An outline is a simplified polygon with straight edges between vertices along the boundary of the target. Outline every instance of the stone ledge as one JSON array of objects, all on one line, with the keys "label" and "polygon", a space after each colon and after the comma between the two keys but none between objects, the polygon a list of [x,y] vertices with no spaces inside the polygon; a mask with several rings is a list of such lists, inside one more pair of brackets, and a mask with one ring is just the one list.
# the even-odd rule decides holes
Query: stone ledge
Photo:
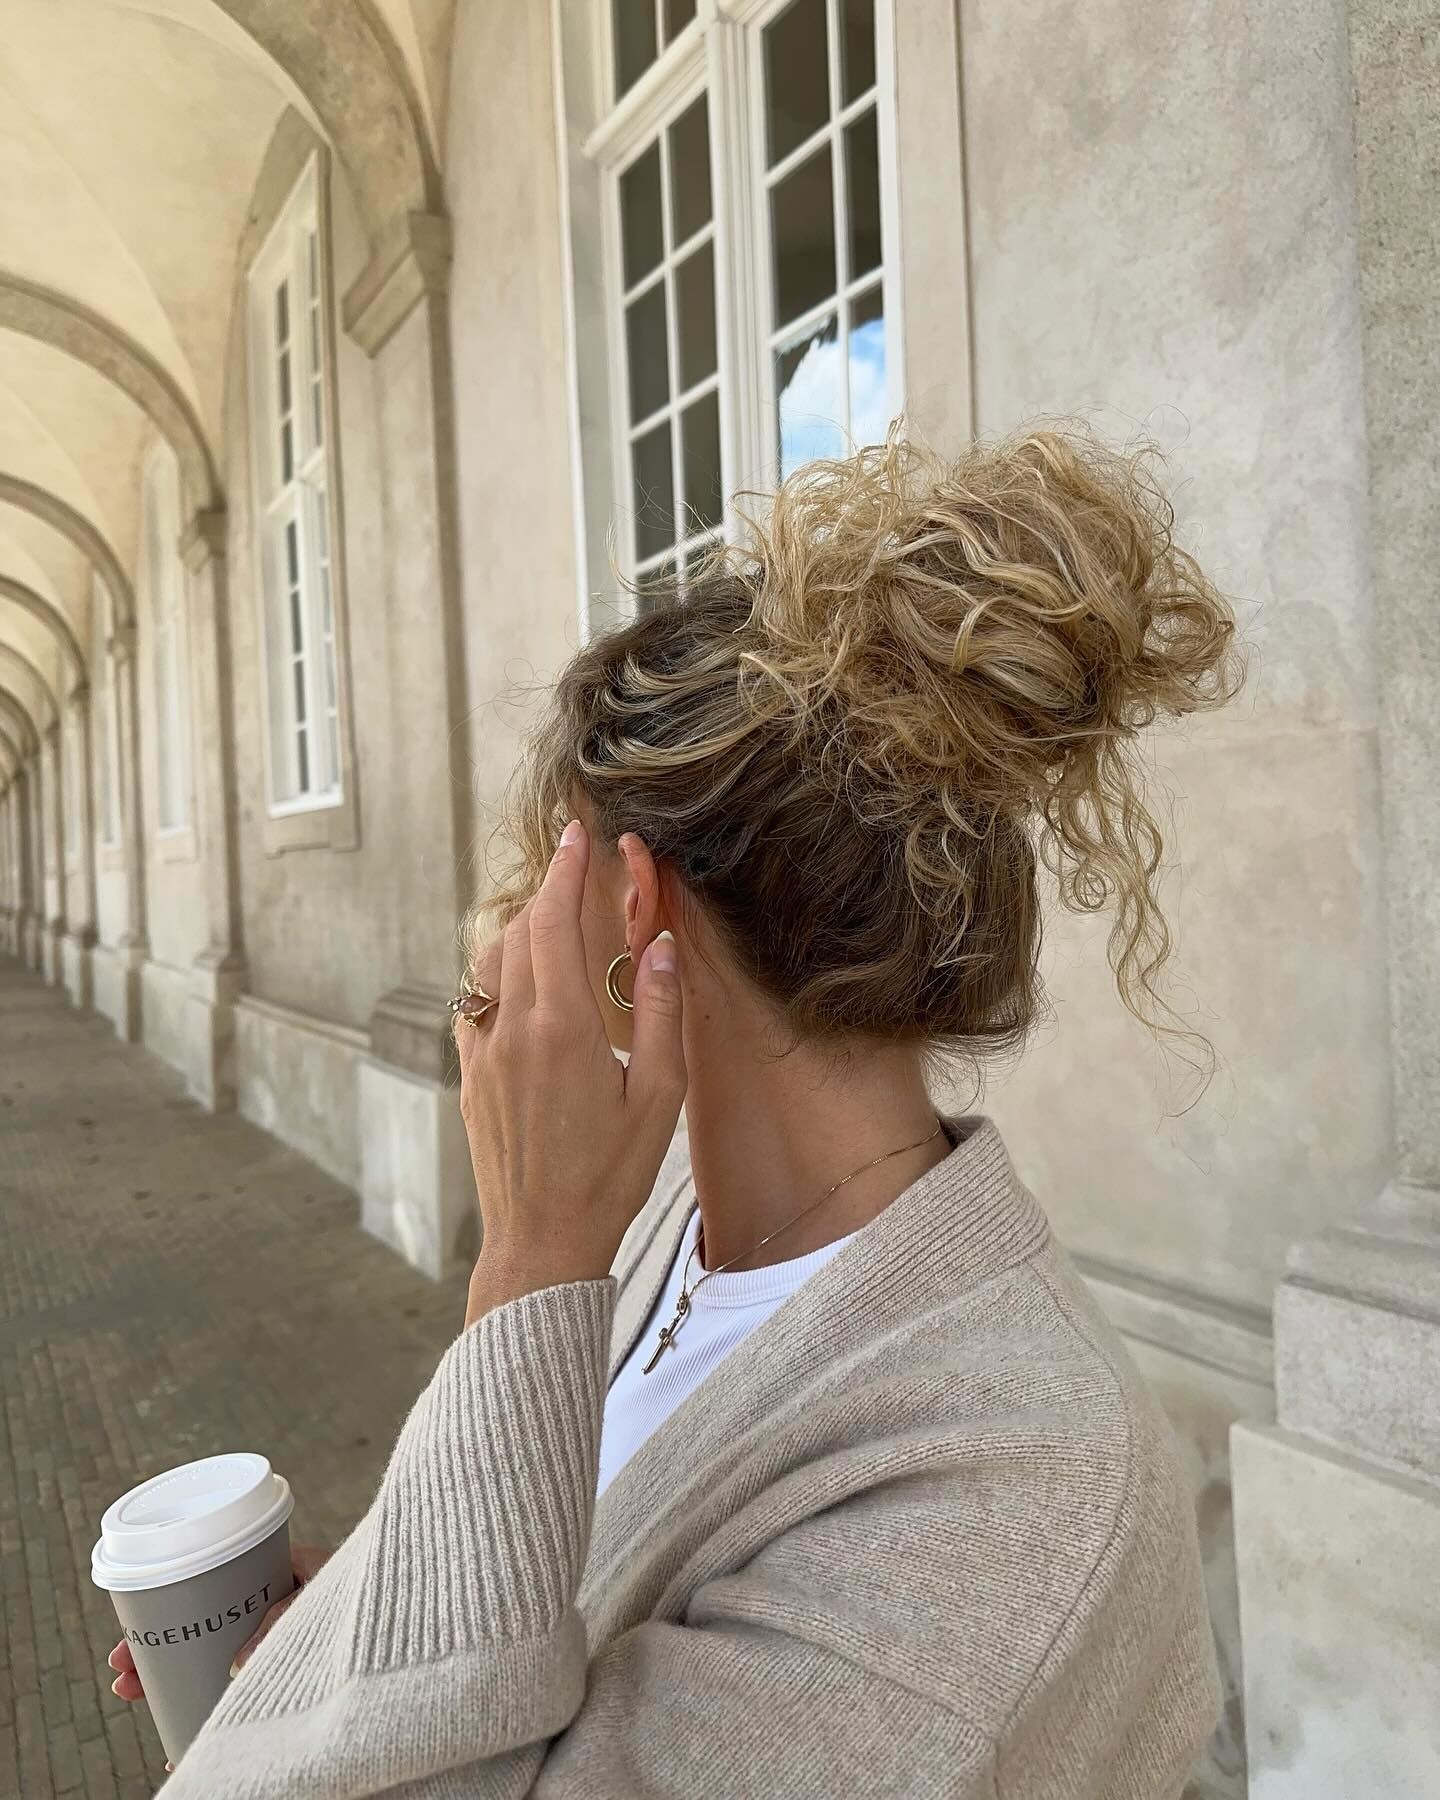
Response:
[{"label": "stone ledge", "polygon": [[1260,1309],[1233,1305],[1093,1257],[1076,1255],[1073,1259],[1112,1322],[1127,1337],[1185,1357],[1231,1375],[1269,1387],[1273,1377],[1273,1353],[1269,1317]]}]

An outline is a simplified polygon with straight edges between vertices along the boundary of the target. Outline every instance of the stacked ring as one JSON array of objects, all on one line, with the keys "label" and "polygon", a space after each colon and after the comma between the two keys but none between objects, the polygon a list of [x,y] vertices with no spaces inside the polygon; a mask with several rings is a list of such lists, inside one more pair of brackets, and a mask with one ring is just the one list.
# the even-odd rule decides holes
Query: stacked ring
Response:
[{"label": "stacked ring", "polygon": [[448,1002],[448,1009],[452,1016],[463,1019],[473,1027],[477,1027],[487,1012],[498,1003],[496,998],[485,993],[483,989],[467,989]]}]

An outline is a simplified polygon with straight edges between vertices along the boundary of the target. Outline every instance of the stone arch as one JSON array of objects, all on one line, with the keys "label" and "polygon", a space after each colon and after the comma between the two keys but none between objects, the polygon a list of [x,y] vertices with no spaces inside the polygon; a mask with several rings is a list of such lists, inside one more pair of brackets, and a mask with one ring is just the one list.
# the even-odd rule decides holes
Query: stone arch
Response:
[{"label": "stone arch", "polygon": [[112,595],[116,609],[118,626],[133,626],[135,619],[135,601],[130,581],[109,543],[91,521],[67,502],[45,489],[16,476],[0,473],[0,505],[11,505],[34,516],[68,539],[86,556]]},{"label": "stone arch", "polygon": [[346,170],[372,250],[378,250],[395,223],[411,214],[441,210],[441,188],[419,101],[401,51],[371,0],[217,0],[218,5],[290,78],[309,103]]},{"label": "stone arch", "polygon": [[93,368],[133,400],[171,444],[179,460],[186,499],[191,512],[213,509],[221,503],[213,460],[201,426],[190,403],[168,372],[123,332],[75,300],[11,274],[0,271],[0,327],[47,344]]},{"label": "stone arch", "polygon": [[23,758],[18,745],[6,729],[0,726],[0,750],[6,751],[11,759],[11,766],[6,780],[12,779],[23,763]]},{"label": "stone arch", "polygon": [[69,622],[57,606],[25,584],[0,573],[0,597],[10,601],[44,624],[55,638],[77,684],[86,678],[86,665],[81,647]]},{"label": "stone arch", "polygon": [[17,693],[0,680],[0,718],[8,718],[18,729],[19,740],[22,751],[22,761],[39,750],[41,741],[39,728],[29,710]]},{"label": "stone arch", "polygon": [[63,715],[59,697],[39,667],[22,651],[12,644],[0,640],[0,659],[8,658],[15,666],[23,668],[49,703],[54,720],[59,721]]}]

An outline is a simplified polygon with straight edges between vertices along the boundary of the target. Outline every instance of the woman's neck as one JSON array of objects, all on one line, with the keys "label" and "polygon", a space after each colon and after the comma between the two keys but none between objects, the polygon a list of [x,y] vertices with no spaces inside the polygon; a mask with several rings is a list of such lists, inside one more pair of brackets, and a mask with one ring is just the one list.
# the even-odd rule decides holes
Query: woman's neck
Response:
[{"label": "woman's neck", "polygon": [[[914,1051],[886,1048],[859,1055],[842,1076],[803,1048],[782,1059],[767,1059],[733,1036],[687,1047],[689,1082],[686,1106],[691,1161],[704,1231],[704,1265],[709,1270],[728,1262],[736,1270],[762,1267],[802,1255],[858,1230],[951,1151],[945,1134],[933,1135],[938,1121]],[[860,1173],[753,1254],[751,1247],[857,1169]],[[886,1159],[868,1170],[863,1166],[882,1155]]]}]

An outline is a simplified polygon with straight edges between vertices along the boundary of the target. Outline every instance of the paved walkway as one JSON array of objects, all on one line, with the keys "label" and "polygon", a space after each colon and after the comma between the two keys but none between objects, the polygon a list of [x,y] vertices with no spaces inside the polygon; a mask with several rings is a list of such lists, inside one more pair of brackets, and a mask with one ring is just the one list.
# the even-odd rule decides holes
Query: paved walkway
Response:
[{"label": "paved walkway", "polygon": [[145,1052],[119,1044],[104,1020],[69,1009],[62,994],[0,955],[0,1664],[0,1800],[140,1800],[161,1785],[164,1759],[147,1713],[112,1696],[105,1659],[118,1634],[108,1598],[89,1582],[89,1555],[105,1505],[139,1478],[173,1464],[226,1449],[254,1448],[269,1456],[297,1493],[293,1532],[298,1541],[336,1542],[366,1509],[403,1416],[464,1316],[463,1276],[436,1287],[357,1229],[354,1197],[295,1154],[236,1117],[211,1117],[184,1096],[180,1079]]}]

